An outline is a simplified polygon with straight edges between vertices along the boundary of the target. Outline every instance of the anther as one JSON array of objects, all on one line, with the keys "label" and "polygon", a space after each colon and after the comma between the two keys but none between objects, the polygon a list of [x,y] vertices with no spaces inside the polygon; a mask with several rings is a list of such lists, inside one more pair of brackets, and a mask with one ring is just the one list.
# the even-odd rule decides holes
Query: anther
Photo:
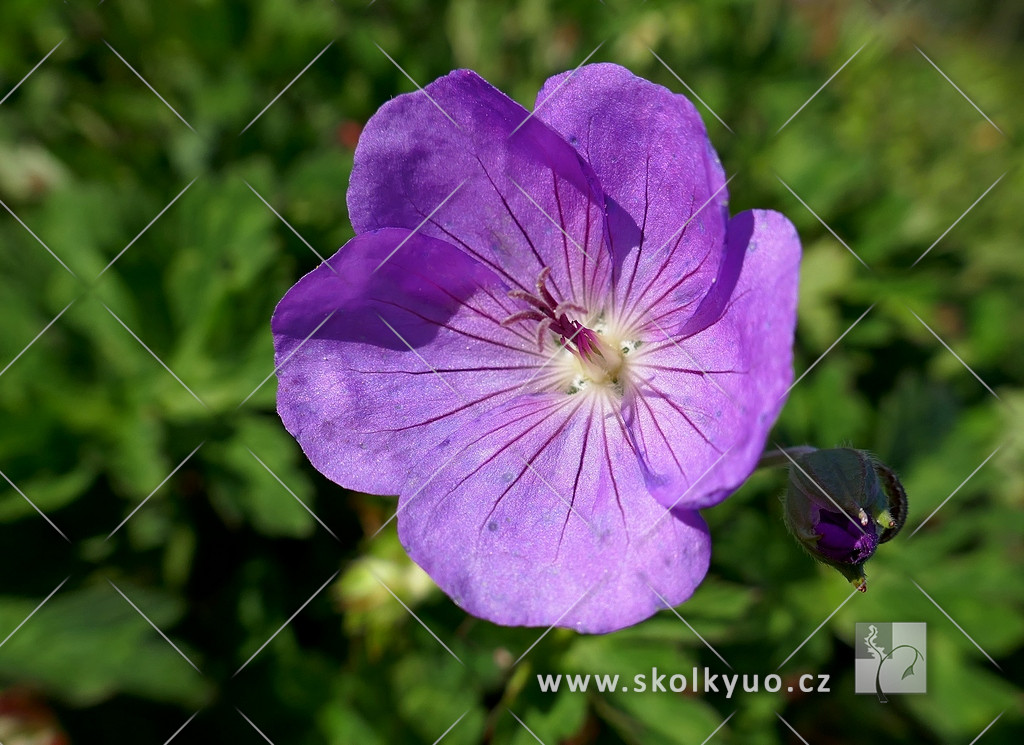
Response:
[{"label": "anther", "polygon": [[557,307],[558,303],[546,287],[546,281],[551,271],[549,267],[545,266],[542,269],[538,277],[536,286],[538,293],[548,305],[549,307],[553,308]]}]

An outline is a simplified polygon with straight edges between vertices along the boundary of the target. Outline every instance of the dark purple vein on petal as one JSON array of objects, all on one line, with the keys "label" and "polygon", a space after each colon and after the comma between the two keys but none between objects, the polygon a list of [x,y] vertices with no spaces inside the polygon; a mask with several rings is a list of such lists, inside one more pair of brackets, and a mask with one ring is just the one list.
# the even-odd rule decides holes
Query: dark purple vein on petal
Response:
[{"label": "dark purple vein on petal", "polygon": [[[640,329],[642,330],[649,329],[652,325],[664,336],[663,325],[662,327],[659,322],[683,311],[695,304],[699,304],[703,299],[703,295],[698,295],[686,302],[673,306],[668,306],[667,309],[655,316],[648,315],[644,317],[644,322]],[[659,301],[655,301],[650,307],[662,307]]]},{"label": "dark purple vein on petal", "polygon": [[[638,397],[648,412],[650,420],[650,426],[654,427],[672,457],[678,470],[685,475],[685,471],[679,458],[675,451],[669,438],[664,431],[651,405],[642,397]],[[641,427],[641,431],[644,432],[644,443],[646,449],[646,444],[647,446],[645,428]]]},{"label": "dark purple vein on petal", "polygon": [[634,262],[623,300],[624,305],[627,302],[631,295],[644,245],[649,208],[649,179],[650,153],[648,152],[645,162],[645,172],[644,187],[645,191],[644,204],[644,212],[641,226],[640,227],[640,239],[635,254]]},{"label": "dark purple vein on petal", "polygon": [[574,479],[571,499],[569,508],[566,513],[559,539],[558,546],[556,550],[556,560],[562,544],[564,540],[565,533],[571,513],[574,508],[579,484],[579,480],[584,466],[591,428],[593,420],[593,404],[592,404],[584,431],[583,440],[580,452],[580,458]]},{"label": "dark purple vein on petal", "polygon": [[[684,418],[694,431],[698,433],[703,440],[720,454],[723,452],[715,443],[708,438],[705,434],[693,421],[690,417],[686,409],[680,406],[670,397],[657,387],[648,379],[644,379],[643,382],[647,388],[658,396],[658,398]],[[652,420],[658,428],[660,433],[660,425],[657,424],[657,419],[651,406],[647,401],[645,396],[637,396],[638,400],[642,401],[649,412]],[[708,413],[696,409],[692,409],[709,418],[711,418]],[[661,436],[665,437],[663,431]]]},{"label": "dark purple vein on petal", "polygon": [[[586,308],[593,309],[598,299],[593,296],[598,284],[598,273],[600,269],[602,259],[607,249],[604,245],[599,245],[595,248],[591,246],[591,226],[593,219],[592,211],[597,208],[592,199],[587,199],[583,241],[583,245],[588,255],[593,252],[595,257],[592,262],[589,257],[585,254],[582,266],[581,302]],[[590,277],[588,282],[588,268],[590,272]]]},{"label": "dark purple vein on petal", "polygon": [[[656,370],[660,370],[671,373],[675,372],[692,374],[700,376],[715,374],[749,374],[749,368],[741,370],[731,369],[707,369],[678,367],[666,364],[660,364],[649,362],[643,362],[640,354],[636,354],[637,359],[632,363],[645,369]],[[662,350],[676,346],[673,342],[669,341],[657,346],[652,345],[648,351],[647,344],[641,352],[646,352],[646,354],[655,354]]]},{"label": "dark purple vein on petal", "polygon": [[492,270],[511,284],[524,291],[529,291],[529,287],[521,282],[510,274],[499,264],[484,255],[473,248],[461,238],[450,231],[442,225],[432,219],[431,222],[435,227],[464,249],[470,255]]},{"label": "dark purple vein on petal", "polygon": [[521,389],[520,383],[497,391],[490,392],[471,401],[462,404],[452,410],[439,415],[427,418],[418,422],[399,427],[375,429],[376,430],[359,430],[363,434],[375,434],[385,432],[400,432],[435,423],[449,417],[464,411],[495,397]]},{"label": "dark purple vein on petal", "polygon": [[[684,239],[695,214],[694,209],[696,197],[691,197],[690,213],[683,227],[675,238],[674,243],[655,274],[633,301],[630,307],[626,308],[630,301],[632,293],[632,281],[631,283],[630,292],[623,301],[625,311],[624,315],[628,317],[639,308],[641,302],[649,291],[655,286],[671,263],[671,255],[675,253]],[[698,271],[712,251],[710,247],[707,253],[697,265],[693,271],[677,282],[656,301],[647,304],[647,307],[652,307],[688,277]],[[655,250],[655,253],[660,253],[665,250],[667,246],[662,246]],[[637,255],[637,262],[639,262],[640,254],[638,250]]]},{"label": "dark purple vein on petal", "polygon": [[[570,296],[562,299],[577,302],[580,300],[575,296],[575,289],[573,279],[572,263],[569,254],[569,244],[568,227],[565,222],[563,210],[558,187],[558,176],[552,168],[551,172],[553,189],[556,203],[559,225],[561,229],[563,248],[563,256],[566,268],[567,278],[569,284]],[[584,264],[583,271],[585,276],[587,258],[585,252],[583,259]]]},{"label": "dark purple vein on petal", "polygon": [[[448,288],[438,283],[430,276],[409,270],[410,273],[437,289],[452,300],[503,330],[517,337],[523,341],[532,344],[534,339],[511,327],[503,327],[500,320],[451,292]],[[486,289],[481,288],[488,298],[495,299]],[[453,325],[447,327],[457,330]],[[496,303],[500,308],[501,303]]]},{"label": "dark purple vein on petal", "polygon": [[494,346],[537,358],[544,357],[538,352],[504,343],[482,336],[475,334],[422,314],[401,304],[397,301],[377,300],[382,305],[388,305],[408,313],[428,323],[451,331],[462,336],[483,342]]},{"label": "dark purple vein on petal", "polygon": [[[604,298],[594,297],[591,293],[597,291],[602,258],[615,258],[612,249],[612,234],[607,224],[608,214],[606,201],[608,198],[601,187],[600,194],[603,200],[587,199],[587,209],[584,241],[584,245],[589,252],[591,248],[591,225],[593,221],[592,210],[598,209],[603,227],[603,233],[600,238],[601,244],[595,249],[597,258],[590,263],[592,274],[589,287],[586,282],[586,271],[584,271],[584,286],[582,292],[584,306],[591,310],[597,309],[598,305]],[[586,140],[588,145],[579,155],[584,162],[591,163],[589,151],[589,145],[593,132],[593,119],[587,122],[588,132]],[[610,288],[614,293],[614,283]],[[609,281],[615,279],[610,276]],[[607,245],[604,244],[607,236]],[[604,256],[606,250],[608,255]]]},{"label": "dark purple vein on petal", "polygon": [[600,418],[600,427],[603,441],[605,461],[610,479],[614,490],[616,504],[619,510],[627,540],[627,546],[629,539],[629,532],[624,508],[623,508],[617,480],[615,476],[615,466],[612,462],[610,448],[608,440],[607,427],[604,422],[605,418],[603,412]]},{"label": "dark purple vein on petal", "polygon": [[501,201],[505,209],[525,239],[538,263],[538,272],[545,266],[545,262],[536,247],[531,237],[509,204],[508,201],[495,182],[477,155],[476,159],[488,181]]},{"label": "dark purple vein on petal", "polygon": [[464,240],[449,230],[428,212],[423,211],[406,193],[405,197],[410,206],[415,212],[458,245],[469,255],[489,268],[507,281],[523,290],[528,290],[527,286],[522,284],[497,263],[472,247]]},{"label": "dark purple vein on petal", "polygon": [[[642,426],[638,424],[631,429],[619,415],[619,423],[627,442],[637,459],[639,467],[646,473],[654,474],[655,470],[653,466],[648,460],[645,453],[649,452],[649,434],[646,425]],[[636,413],[634,417],[634,422],[643,415],[639,410],[641,400],[659,433],[670,451],[679,471],[683,474],[684,478],[688,478],[671,445],[661,428],[649,404],[636,394],[634,406]]]},{"label": "dark purple vein on petal", "polygon": [[[489,458],[485,463],[489,464],[498,455],[506,450],[527,434],[542,424],[551,416],[570,402],[563,400],[556,400],[544,409],[532,409],[519,417],[503,421],[496,426],[484,432],[470,442],[463,445],[463,450],[467,451],[487,437],[498,434],[505,429],[531,417],[541,411],[544,415],[541,419],[522,432],[516,435]],[[447,495],[440,501],[438,507],[453,494],[470,478],[478,472],[479,466],[469,472],[452,487]]]},{"label": "dark purple vein on petal", "polygon": [[[490,520],[500,503],[530,468],[537,457],[559,437],[582,406],[584,402],[580,402],[564,419],[558,427],[540,446],[529,458],[523,458],[525,465],[519,473],[509,484],[501,494],[499,494],[481,527],[481,532]],[[512,442],[503,447],[498,453],[502,452],[527,434],[548,420],[554,414],[549,414],[520,434],[515,436]],[[564,504],[564,498],[555,491],[555,497]],[[567,508],[567,519],[572,512],[571,503]],[[556,547],[556,557],[560,546]],[[548,488],[553,491],[553,486]]]},{"label": "dark purple vein on petal", "polygon": [[[666,393],[654,386],[655,385],[648,380],[643,381],[659,399],[663,399],[675,408],[675,407],[684,412],[696,413],[709,420],[716,419],[709,412],[695,405],[684,407],[676,403],[674,397]],[[704,380],[703,382],[711,385],[717,392],[727,396],[727,394],[716,386],[712,382]]]},{"label": "dark purple vein on petal", "polygon": [[432,375],[438,373],[461,373],[487,371],[531,370],[543,368],[545,365],[510,365],[508,366],[480,366],[457,368],[447,368],[437,367],[427,370],[420,369],[416,370],[395,369],[379,370],[364,370],[350,367],[346,368],[346,372],[368,375],[391,375],[395,374],[416,375]]},{"label": "dark purple vein on petal", "polygon": [[[710,248],[692,270],[685,274],[667,288],[655,299],[645,304],[648,309],[656,307],[675,290],[696,275],[703,267],[705,263],[711,255],[714,248]],[[667,269],[670,262],[666,260],[659,268],[656,274],[638,295],[623,316],[631,319],[634,313],[641,313],[641,304],[646,295],[657,283],[663,273]],[[694,300],[704,299],[702,295]],[[673,312],[679,308],[672,308]]]}]

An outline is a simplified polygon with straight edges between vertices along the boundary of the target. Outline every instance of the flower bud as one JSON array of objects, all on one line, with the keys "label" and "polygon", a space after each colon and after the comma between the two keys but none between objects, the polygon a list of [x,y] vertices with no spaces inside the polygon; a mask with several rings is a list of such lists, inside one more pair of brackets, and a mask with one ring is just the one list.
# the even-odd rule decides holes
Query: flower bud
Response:
[{"label": "flower bud", "polygon": [[888,541],[897,534],[906,520],[907,500],[902,486],[892,470],[864,451],[848,448],[835,448],[805,452],[792,459],[784,502],[785,521],[791,533],[814,558],[837,569],[861,591],[866,591],[864,564],[873,555],[879,544]]}]

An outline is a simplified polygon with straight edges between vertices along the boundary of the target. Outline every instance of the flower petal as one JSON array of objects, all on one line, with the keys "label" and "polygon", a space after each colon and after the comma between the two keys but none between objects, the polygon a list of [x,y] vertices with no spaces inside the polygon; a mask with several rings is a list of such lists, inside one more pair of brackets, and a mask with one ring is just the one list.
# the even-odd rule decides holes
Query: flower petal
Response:
[{"label": "flower petal", "polygon": [[759,210],[742,213],[730,220],[722,268],[712,288],[690,320],[680,327],[664,328],[662,335],[640,348],[630,363],[632,376],[624,401],[624,415],[643,461],[650,490],[664,505],[694,509],[718,503],[739,487],[755,467],[792,379],[792,348],[795,323],[800,244],[792,224],[779,213]]},{"label": "flower petal", "polygon": [[[668,324],[702,298],[717,270],[728,213],[724,174],[699,114],[687,98],[632,74],[629,70],[614,64],[594,64],[550,78],[537,96],[536,115],[573,144],[593,168],[608,197],[632,219],[613,227],[612,240],[616,265],[614,309],[621,322],[634,325],[640,316],[655,307],[664,306],[673,317],[661,319]],[[640,233],[631,234],[634,222]]]},{"label": "flower petal", "polygon": [[460,69],[428,85],[424,91],[399,96],[383,106],[369,121],[358,143],[348,195],[350,215],[357,233],[388,226],[409,228],[451,242],[501,275],[510,286],[531,291],[542,267],[551,267],[550,288],[557,299],[574,301],[587,306],[605,293],[610,272],[610,253],[605,244],[604,196],[591,169],[570,145],[535,117],[473,72]]},{"label": "flower petal", "polygon": [[272,319],[278,379],[278,411],[287,429],[297,438],[312,463],[325,475],[345,487],[378,494],[397,494],[407,478],[410,464],[481,411],[521,392],[546,361],[537,354],[535,339],[499,325],[512,311],[506,286],[497,275],[455,247],[438,240],[402,229],[386,229],[356,236],[328,261],[300,280],[282,299]]},{"label": "flower petal", "polygon": [[398,534],[409,555],[466,611],[504,625],[562,626],[593,633],[608,632],[639,622],[664,607],[659,595],[674,606],[688,598],[703,578],[709,562],[710,544],[705,523],[695,511],[668,511],[650,497],[612,401],[603,394],[546,394],[525,395],[484,414],[423,461],[400,496]]}]

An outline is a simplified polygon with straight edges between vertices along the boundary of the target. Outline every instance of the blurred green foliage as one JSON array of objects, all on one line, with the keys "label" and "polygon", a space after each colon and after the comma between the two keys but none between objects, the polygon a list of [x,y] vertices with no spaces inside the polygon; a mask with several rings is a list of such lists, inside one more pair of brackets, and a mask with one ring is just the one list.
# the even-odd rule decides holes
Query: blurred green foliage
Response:
[{"label": "blurred green foliage", "polygon": [[[1024,13],[1015,2],[954,3],[613,2],[272,2],[5,2],[0,16],[0,198],[9,209],[0,213],[0,573],[0,687],[24,689],[52,710],[73,742],[164,742],[196,711],[180,742],[255,741],[254,723],[275,743],[394,743],[447,742],[578,743],[699,743],[729,718],[712,742],[751,745],[797,742],[778,714],[809,743],[970,742],[1002,712],[984,743],[1019,743],[1022,724],[1024,371],[1021,132]],[[901,473],[912,503],[909,526],[869,564],[869,592],[841,605],[851,590],[839,576],[811,562],[785,534],[778,503],[782,474],[758,472],[731,500],[706,512],[715,544],[710,576],[689,603],[633,628],[601,638],[551,631],[504,629],[465,616],[403,555],[394,533],[393,501],[343,492],[313,471],[275,416],[269,315],[288,286],[351,236],[344,199],[358,129],[383,101],[415,88],[381,48],[421,85],[457,67],[471,67],[529,107],[544,78],[578,64],[600,44],[592,61],[615,61],[678,92],[686,91],[653,51],[700,96],[711,136],[730,175],[733,209],[775,207],[794,219],[805,245],[795,387],[773,437],[778,444],[853,445],[872,450]],[[832,693],[712,695],[540,693],[535,674],[685,672],[696,666],[728,672],[710,645],[739,673],[829,674]],[[929,693],[879,703],[853,695],[853,629],[857,621],[927,621]],[[922,55],[926,53],[996,124],[989,124]],[[849,252],[789,190],[793,190],[850,247]],[[848,62],[832,81],[778,131],[827,78]]]}]

